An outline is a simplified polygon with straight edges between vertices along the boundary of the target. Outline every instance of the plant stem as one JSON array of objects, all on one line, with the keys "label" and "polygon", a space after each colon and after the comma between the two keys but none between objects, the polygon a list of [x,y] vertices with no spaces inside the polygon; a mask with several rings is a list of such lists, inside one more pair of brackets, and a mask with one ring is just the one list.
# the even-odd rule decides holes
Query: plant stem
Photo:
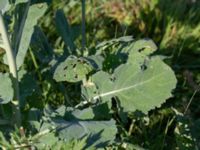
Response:
[{"label": "plant stem", "polygon": [[33,64],[38,75],[39,80],[42,81],[42,76],[39,70],[39,66],[37,62],[34,54],[33,53],[31,48],[29,48],[29,50],[33,63]]},{"label": "plant stem", "polygon": [[85,0],[82,0],[82,52],[85,48],[86,44],[86,39],[85,26]]},{"label": "plant stem", "polygon": [[190,99],[188,104],[187,105],[185,110],[183,114],[185,115],[187,113],[188,109],[191,104],[191,103],[194,98],[194,97],[198,91],[199,90],[195,90],[191,98]]},{"label": "plant stem", "polygon": [[19,87],[17,71],[16,67],[16,63],[14,55],[11,47],[7,32],[6,28],[4,24],[3,16],[1,10],[0,13],[0,26],[1,34],[3,42],[7,57],[10,73],[12,74],[13,80],[13,85],[15,93],[14,100],[13,98],[12,105],[13,115],[14,123],[18,126],[22,125],[21,124],[21,116],[19,102]]}]

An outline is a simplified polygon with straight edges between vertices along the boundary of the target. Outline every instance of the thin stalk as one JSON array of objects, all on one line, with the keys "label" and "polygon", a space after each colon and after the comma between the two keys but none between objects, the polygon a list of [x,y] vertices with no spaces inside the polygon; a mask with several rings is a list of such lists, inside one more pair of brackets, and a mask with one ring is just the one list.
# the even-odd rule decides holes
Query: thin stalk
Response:
[{"label": "thin stalk", "polygon": [[13,98],[12,105],[13,115],[14,123],[18,126],[22,125],[21,124],[21,117],[19,99],[19,87],[17,71],[16,67],[16,63],[14,55],[11,47],[7,32],[4,22],[2,13],[0,10],[0,26],[1,34],[3,42],[7,57],[10,73],[12,74],[13,80],[13,85],[15,93],[14,100]]},{"label": "thin stalk", "polygon": [[188,104],[187,105],[185,110],[183,114],[185,115],[187,113],[188,109],[191,104],[193,99],[194,99],[194,97],[198,91],[199,90],[195,90],[191,98],[190,99]]},{"label": "thin stalk", "polygon": [[31,48],[29,48],[29,53],[30,51],[31,58],[33,62],[33,64],[35,68],[38,75],[39,80],[42,81],[42,76],[39,70],[39,66],[36,60],[34,53],[33,53]]},{"label": "thin stalk", "polygon": [[39,68],[38,64],[34,55],[31,48],[29,48],[29,50],[33,63],[36,70],[40,69]]},{"label": "thin stalk", "polygon": [[85,32],[86,28],[85,25],[86,27],[85,22],[86,22],[85,19],[85,0],[82,0],[82,52],[85,48],[86,44],[86,30]]}]

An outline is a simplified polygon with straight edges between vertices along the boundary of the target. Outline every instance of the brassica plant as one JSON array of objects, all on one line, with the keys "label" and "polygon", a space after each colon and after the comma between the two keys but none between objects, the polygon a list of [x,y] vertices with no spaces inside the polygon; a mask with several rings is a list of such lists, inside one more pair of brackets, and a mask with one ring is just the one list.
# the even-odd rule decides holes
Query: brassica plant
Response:
[{"label": "brassica plant", "polygon": [[[82,48],[75,44],[73,33],[64,13],[60,8],[55,14],[55,25],[58,32],[64,43],[63,53],[56,52],[48,41],[46,36],[38,24],[38,20],[44,15],[48,8],[48,4],[45,2],[26,0],[13,1],[9,3],[7,0],[1,0],[0,28],[1,38],[1,47],[5,52],[1,62],[8,65],[10,69],[0,73],[0,124],[3,128],[0,128],[0,144],[3,149],[35,148],[42,149],[83,149],[102,148],[111,144],[116,140],[116,134],[118,133],[117,122],[113,115],[115,113],[128,113],[139,111],[146,114],[151,110],[161,106],[168,98],[172,97],[172,91],[176,86],[176,78],[172,69],[163,61],[163,57],[155,54],[157,50],[156,44],[150,39],[135,39],[131,36],[125,36],[100,43],[92,50],[96,52],[91,54],[91,50],[85,46],[85,40],[83,40]],[[64,97],[65,102],[54,109],[51,104],[56,102],[60,97]],[[36,70],[29,70],[29,64],[31,61]],[[86,38],[84,34],[85,27],[83,27],[83,38]],[[8,128],[5,132],[2,129]],[[48,100],[51,99],[51,103]]]}]

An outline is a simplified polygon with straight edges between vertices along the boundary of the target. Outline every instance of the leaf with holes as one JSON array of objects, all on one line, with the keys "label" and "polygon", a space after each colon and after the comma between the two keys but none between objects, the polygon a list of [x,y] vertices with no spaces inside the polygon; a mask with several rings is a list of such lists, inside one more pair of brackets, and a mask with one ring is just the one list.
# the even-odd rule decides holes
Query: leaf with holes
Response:
[{"label": "leaf with holes", "polygon": [[[134,43],[128,47],[129,51],[129,58],[126,64],[122,64],[116,69],[112,75],[102,71],[98,72],[92,76],[92,80],[93,84],[89,87],[85,85],[85,90],[82,90],[82,94],[90,101],[95,100],[95,101],[99,99],[103,101],[109,101],[113,97],[117,97],[120,101],[120,105],[127,111],[131,111],[140,110],[145,113],[152,109],[161,105],[168,98],[172,96],[171,93],[172,89],[174,89],[176,85],[176,78],[173,71],[162,61],[160,57],[149,57],[148,55],[152,53],[154,49],[153,46],[151,50],[151,45],[140,41],[141,45],[134,45]],[[96,92],[87,92],[89,88]],[[145,49],[148,45],[150,49]],[[142,48],[145,52],[141,51]]]},{"label": "leaf with holes", "polygon": [[78,58],[74,56],[69,56],[65,61],[59,64],[54,73],[54,79],[59,82],[61,81],[76,82],[83,80],[89,72],[90,73],[93,69],[93,67],[91,63],[86,59],[82,57],[80,58]]}]

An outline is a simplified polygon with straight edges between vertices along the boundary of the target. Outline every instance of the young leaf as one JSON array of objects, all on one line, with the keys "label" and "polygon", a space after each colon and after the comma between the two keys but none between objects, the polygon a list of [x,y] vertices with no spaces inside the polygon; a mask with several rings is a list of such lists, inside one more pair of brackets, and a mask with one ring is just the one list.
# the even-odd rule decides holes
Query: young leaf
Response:
[{"label": "young leaf", "polygon": [[11,101],[12,99],[13,101],[14,91],[12,86],[12,82],[8,73],[4,74],[0,73],[0,104],[5,104]]}]

